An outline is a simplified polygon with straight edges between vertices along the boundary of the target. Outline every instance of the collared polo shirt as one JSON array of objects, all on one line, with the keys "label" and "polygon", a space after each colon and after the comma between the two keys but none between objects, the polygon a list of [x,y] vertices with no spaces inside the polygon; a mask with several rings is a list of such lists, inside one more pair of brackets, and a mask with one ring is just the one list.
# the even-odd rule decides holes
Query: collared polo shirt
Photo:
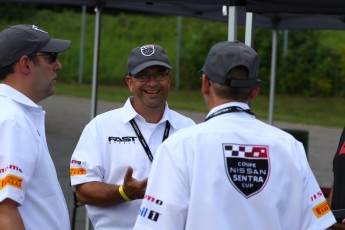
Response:
[{"label": "collared polo shirt", "polygon": [[235,106],[243,108],[234,112],[217,115],[205,122],[177,132],[157,149],[156,157],[151,168],[145,197],[141,206],[134,230],[184,230],[207,229],[226,230],[230,229],[281,230],[301,229],[299,230],[325,229],[335,223],[334,217],[308,164],[305,151],[303,145],[286,132],[257,120],[254,116],[243,111],[250,108],[245,103],[227,103],[212,109],[208,116],[217,111],[224,111],[226,107]]},{"label": "collared polo shirt", "polygon": [[19,211],[27,230],[48,229],[55,230],[70,229],[69,214],[63,193],[57,178],[54,164],[49,153],[46,141],[45,128],[44,122],[45,118],[45,111],[27,97],[11,87],[4,84],[0,84],[0,155],[0,202],[7,198],[14,200],[19,204]]},{"label": "collared polo shirt", "polygon": [[[157,148],[162,142],[166,121],[170,121],[171,126],[169,134],[170,136],[178,130],[195,124],[194,121],[170,109],[167,104],[162,119],[156,124],[148,124],[133,108],[129,98],[123,107],[96,116],[84,129],[72,156],[70,165],[71,179],[72,186],[83,183],[94,181],[104,182],[104,183],[121,185],[128,166],[133,167],[133,177],[140,181],[147,177],[151,166],[151,162],[146,153],[131,125],[130,120],[134,118],[144,138],[148,145],[153,156],[154,156]],[[142,200],[138,199],[113,206],[106,207],[102,207],[87,205],[87,211],[95,229],[132,229]]]}]

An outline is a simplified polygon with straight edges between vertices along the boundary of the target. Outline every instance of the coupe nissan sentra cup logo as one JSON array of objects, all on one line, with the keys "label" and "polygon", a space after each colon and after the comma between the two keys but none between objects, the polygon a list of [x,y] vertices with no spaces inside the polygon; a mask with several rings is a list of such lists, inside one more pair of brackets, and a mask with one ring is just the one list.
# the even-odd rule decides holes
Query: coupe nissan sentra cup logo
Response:
[{"label": "coupe nissan sentra cup logo", "polygon": [[248,198],[260,192],[265,186],[268,180],[270,172],[270,164],[269,157],[268,146],[256,145],[225,144],[223,143],[223,148],[226,170],[227,175],[231,183],[244,197]]}]

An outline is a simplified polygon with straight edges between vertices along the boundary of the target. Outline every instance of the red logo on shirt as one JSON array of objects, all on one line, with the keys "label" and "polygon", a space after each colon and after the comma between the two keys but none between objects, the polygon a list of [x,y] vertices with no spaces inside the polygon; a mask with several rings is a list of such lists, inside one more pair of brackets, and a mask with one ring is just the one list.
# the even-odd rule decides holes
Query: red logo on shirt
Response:
[{"label": "red logo on shirt", "polygon": [[339,152],[339,154],[345,154],[345,141],[344,141],[341,148]]}]

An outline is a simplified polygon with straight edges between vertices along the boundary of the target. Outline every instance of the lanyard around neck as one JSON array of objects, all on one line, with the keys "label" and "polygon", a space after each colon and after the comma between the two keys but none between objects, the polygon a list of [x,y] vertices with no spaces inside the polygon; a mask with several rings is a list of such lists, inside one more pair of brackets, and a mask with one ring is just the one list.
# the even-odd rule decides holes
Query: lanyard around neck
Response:
[{"label": "lanyard around neck", "polygon": [[255,116],[253,112],[249,109],[244,109],[240,107],[236,106],[229,106],[231,107],[227,107],[219,110],[209,115],[204,121],[206,121],[212,118],[222,114],[236,112],[244,112],[249,114],[253,116]]},{"label": "lanyard around neck", "polygon": [[[153,156],[148,145],[143,136],[137,124],[134,119],[129,120],[138,138],[146,153],[151,162],[153,161]],[[170,126],[171,126],[168,120],[167,119],[162,141],[162,142],[169,136]]]}]

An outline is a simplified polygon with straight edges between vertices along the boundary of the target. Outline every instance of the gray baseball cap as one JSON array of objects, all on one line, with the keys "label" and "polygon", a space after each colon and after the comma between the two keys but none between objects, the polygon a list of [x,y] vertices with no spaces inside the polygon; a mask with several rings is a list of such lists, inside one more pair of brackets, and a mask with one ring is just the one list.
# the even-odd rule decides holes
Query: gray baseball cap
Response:
[{"label": "gray baseball cap", "polygon": [[[259,86],[261,82],[258,78],[259,62],[259,58],[255,50],[248,46],[240,42],[236,41],[225,41],[223,42],[219,42],[212,46],[204,63],[202,70],[207,76],[211,80],[220,84],[226,85],[232,87],[248,88],[250,87]],[[244,66],[248,71],[248,79],[244,80],[234,79],[229,80],[228,75],[230,70],[238,66]]]},{"label": "gray baseball cap", "polygon": [[167,55],[163,48],[161,46],[153,44],[149,44],[151,45],[146,45],[139,47],[134,48],[130,53],[127,62],[128,72],[130,75],[134,75],[138,73],[142,70],[150,66],[152,66],[157,65],[166,67],[170,69],[172,69]]},{"label": "gray baseball cap", "polygon": [[17,25],[9,27],[0,32],[0,68],[7,66],[14,63],[19,60],[22,56],[30,54],[36,52],[52,52],[56,53],[66,51],[70,46],[72,41],[59,39],[51,38],[47,32],[41,29],[34,25],[19,24],[21,25]]}]

